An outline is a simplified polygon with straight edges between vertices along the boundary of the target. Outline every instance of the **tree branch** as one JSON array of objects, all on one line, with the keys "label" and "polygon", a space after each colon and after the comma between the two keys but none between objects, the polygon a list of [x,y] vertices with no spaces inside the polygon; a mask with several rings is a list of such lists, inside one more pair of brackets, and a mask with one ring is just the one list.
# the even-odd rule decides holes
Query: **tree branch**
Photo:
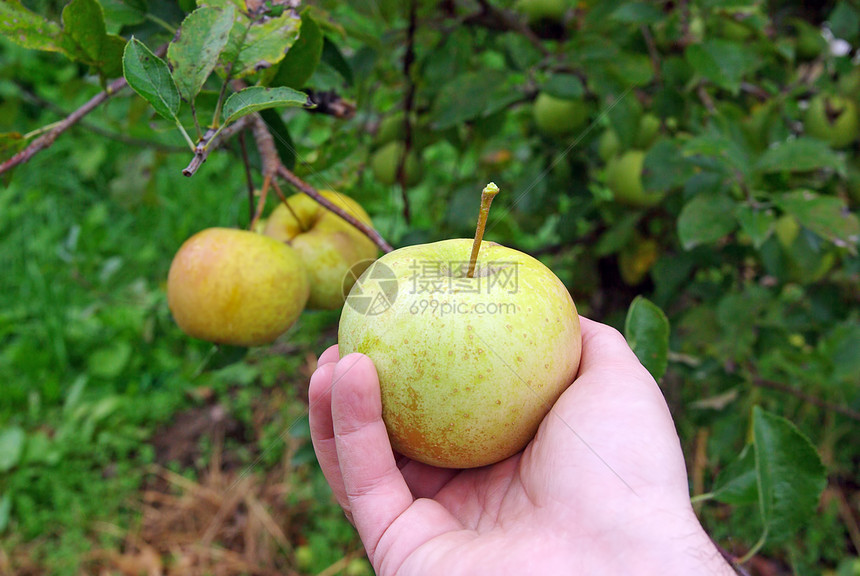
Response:
[{"label": "tree branch", "polygon": [[654,73],[654,77],[657,84],[662,83],[661,72],[660,56],[650,30],[646,25],[640,26],[640,31],[646,44]]},{"label": "tree branch", "polygon": [[760,377],[753,372],[753,377],[752,384],[758,387],[766,388],[786,393],[804,401],[824,409],[838,413],[856,421],[860,421],[860,412],[854,410],[845,406],[824,400],[810,394],[794,388],[786,384],[765,379]]},{"label": "tree branch", "polygon": [[277,168],[277,173],[281,177],[296,189],[310,196],[317,202],[324,207],[342,218],[358,229],[370,239],[383,251],[387,253],[392,251],[393,249],[376,230],[364,223],[358,220],[352,215],[323,196],[313,187],[301,179],[279,162]]},{"label": "tree branch", "polygon": [[105,90],[92,98],[43,135],[38,137],[25,148],[0,165],[0,175],[16,166],[30,160],[33,156],[41,151],[50,147],[60,135],[105,101],[127,85],[125,78],[121,77],[110,83]]},{"label": "tree branch", "polygon": [[194,156],[186,168],[181,172],[188,177],[193,176],[206,160],[212,151],[219,146],[221,142],[225,141],[244,129],[250,125],[253,119],[253,116],[244,116],[219,131],[209,128],[195,148]]}]

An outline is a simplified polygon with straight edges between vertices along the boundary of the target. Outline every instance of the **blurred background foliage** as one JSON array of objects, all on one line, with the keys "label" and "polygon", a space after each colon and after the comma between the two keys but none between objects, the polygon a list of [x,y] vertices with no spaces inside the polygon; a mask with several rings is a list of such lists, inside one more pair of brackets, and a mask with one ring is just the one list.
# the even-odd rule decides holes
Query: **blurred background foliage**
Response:
[{"label": "blurred background foliage", "polygon": [[[717,543],[739,558],[758,542],[763,520],[752,500],[725,489],[753,436],[753,406],[788,419],[814,444],[827,470],[827,484],[812,514],[784,520],[745,568],[753,574],[858,574],[860,539],[860,352],[858,95],[860,91],[860,4],[851,0],[818,3],[696,0],[681,3],[627,1],[325,0],[303,3],[300,37],[281,64],[248,76],[246,82],[303,89],[322,105],[313,113],[297,108],[264,113],[285,164],[316,187],[345,191],[367,208],[379,233],[395,246],[473,235],[481,187],[492,180],[501,188],[485,237],[539,256],[567,284],[582,314],[623,328],[630,303],[641,294],[664,310],[671,326],[668,370],[661,380],[685,449],[697,511]],[[172,254],[189,235],[208,226],[248,226],[249,213],[245,155],[237,138],[230,139],[191,179],[181,175],[191,156],[180,133],[127,88],[110,99],[41,153],[1,177],[0,214],[0,573],[40,574],[117,573],[369,573],[358,541],[329,495],[308,444],[305,390],[318,353],[335,341],[338,313],[309,312],[273,346],[246,351],[214,348],[180,334],[167,311],[164,283]],[[0,39],[0,161],[6,159],[103,89],[117,62],[89,62],[74,51],[36,51],[6,26]],[[100,0],[106,33],[141,40],[154,50],[172,39],[194,1]],[[62,1],[5,2],[0,17],[25,9],[52,22],[64,22]],[[197,99],[198,110],[213,109],[219,85],[215,74]],[[247,165],[258,188],[261,163],[248,134]],[[284,4],[237,3],[237,7],[282,10]]]}]

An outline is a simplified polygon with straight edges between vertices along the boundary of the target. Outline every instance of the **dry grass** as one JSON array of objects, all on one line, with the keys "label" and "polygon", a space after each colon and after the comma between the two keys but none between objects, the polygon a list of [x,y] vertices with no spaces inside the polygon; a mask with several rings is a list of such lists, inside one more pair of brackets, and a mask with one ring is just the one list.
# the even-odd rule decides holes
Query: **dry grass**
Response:
[{"label": "dry grass", "polygon": [[[310,503],[286,497],[295,489],[294,482],[306,481],[291,464],[301,441],[284,434],[286,448],[279,464],[266,471],[240,464],[237,456],[223,450],[225,437],[245,442],[248,436],[259,438],[262,428],[285,399],[281,397],[261,398],[253,417],[252,430],[244,430],[217,404],[190,411],[153,440],[160,464],[155,466],[139,496],[140,519],[136,527],[121,537],[124,542],[120,549],[94,551],[85,569],[87,574],[141,576],[236,576],[240,575],[279,576],[301,574],[295,564],[295,546],[304,542]],[[198,470],[198,482],[171,471],[162,463],[177,462],[187,466],[200,459],[200,438],[208,437],[212,448],[206,469]],[[329,576],[339,574],[350,560],[364,554],[357,541],[355,548],[321,573]],[[315,367],[315,358],[311,354],[302,370],[307,379]],[[120,530],[114,526],[99,524],[95,529],[111,534]]]}]

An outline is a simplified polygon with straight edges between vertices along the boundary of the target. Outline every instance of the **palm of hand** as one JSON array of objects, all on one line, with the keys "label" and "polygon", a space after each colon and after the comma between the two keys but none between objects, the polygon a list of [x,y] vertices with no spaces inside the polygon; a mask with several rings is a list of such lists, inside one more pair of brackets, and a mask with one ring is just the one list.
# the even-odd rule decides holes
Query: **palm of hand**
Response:
[{"label": "palm of hand", "polygon": [[585,573],[612,573],[613,563],[621,573],[642,547],[668,537],[700,536],[689,502],[683,458],[671,417],[656,383],[640,365],[620,335],[584,319],[582,365],[576,383],[563,394],[541,426],[536,437],[523,452],[493,466],[463,471],[434,468],[408,459],[395,462],[380,416],[378,385],[372,363],[362,356],[348,356],[336,366],[337,348],[327,350],[311,383],[311,429],[318,458],[334,493],[358,529],[378,574],[443,573],[504,573],[508,571],[548,573],[575,565]]}]

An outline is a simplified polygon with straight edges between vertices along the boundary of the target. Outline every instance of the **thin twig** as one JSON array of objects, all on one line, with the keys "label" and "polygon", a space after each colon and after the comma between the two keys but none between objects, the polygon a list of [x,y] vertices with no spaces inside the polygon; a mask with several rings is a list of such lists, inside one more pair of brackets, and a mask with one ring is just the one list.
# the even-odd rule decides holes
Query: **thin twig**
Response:
[{"label": "thin twig", "polygon": [[261,116],[254,115],[251,127],[261,160],[263,177],[263,184],[258,204],[251,223],[252,228],[261,217],[266,203],[268,191],[277,174],[277,167],[281,163],[278,155],[276,146],[273,138]]},{"label": "thin twig", "polygon": [[181,172],[187,177],[193,176],[206,160],[211,152],[222,142],[227,140],[242,130],[249,126],[252,121],[252,116],[244,116],[224,128],[218,132],[210,128],[195,148],[194,156],[186,168]]},{"label": "thin twig", "polygon": [[851,505],[842,489],[837,485],[832,485],[827,490],[832,494],[836,501],[839,514],[842,519],[853,545],[856,550],[860,551],[860,526],[855,518]]},{"label": "thin twig", "polygon": [[109,84],[106,89],[98,94],[57,124],[49,131],[36,139],[23,150],[19,152],[0,165],[0,175],[14,167],[30,160],[34,155],[51,146],[60,135],[105,101],[127,85],[125,78],[121,76]]},{"label": "thin twig", "polygon": [[659,51],[658,51],[652,34],[650,30],[646,25],[641,25],[640,29],[649,54],[654,72],[654,78],[657,84],[661,84],[661,68]]},{"label": "thin twig", "polygon": [[253,179],[244,133],[243,131],[238,133],[238,139],[243,163],[245,170],[249,202],[249,224],[253,221],[255,210],[254,202],[255,204],[254,193],[255,189]]},{"label": "thin twig", "polygon": [[709,113],[714,114],[716,111],[716,106],[712,98],[708,93],[704,84],[699,84],[697,88],[696,92],[702,102],[705,106]]},{"label": "thin twig", "polygon": [[393,249],[376,230],[364,223],[358,220],[351,214],[333,203],[322,195],[312,186],[305,182],[288,169],[281,163],[278,164],[278,175],[298,190],[310,196],[321,205],[339,216],[361,231],[379,247],[383,251],[387,253],[392,251]]},{"label": "thin twig", "polygon": [[758,376],[754,376],[752,382],[754,386],[775,390],[786,393],[804,401],[824,409],[832,411],[843,415],[856,421],[860,421],[860,412],[839,404],[824,400],[810,394],[794,388],[786,384],[762,378]]},{"label": "thin twig", "polygon": [[[280,176],[298,190],[310,196],[321,205],[344,219],[363,233],[381,249],[386,252],[390,252],[393,248],[371,227],[356,219],[354,215],[334,204],[322,195],[313,187],[299,178],[291,171],[284,166],[278,155],[274,140],[271,134],[259,114],[253,114],[245,118],[253,118],[252,129],[261,158],[264,181],[275,182],[275,176]],[[279,188],[275,188],[284,203],[290,208]],[[257,211],[259,215],[259,206]]]}]

